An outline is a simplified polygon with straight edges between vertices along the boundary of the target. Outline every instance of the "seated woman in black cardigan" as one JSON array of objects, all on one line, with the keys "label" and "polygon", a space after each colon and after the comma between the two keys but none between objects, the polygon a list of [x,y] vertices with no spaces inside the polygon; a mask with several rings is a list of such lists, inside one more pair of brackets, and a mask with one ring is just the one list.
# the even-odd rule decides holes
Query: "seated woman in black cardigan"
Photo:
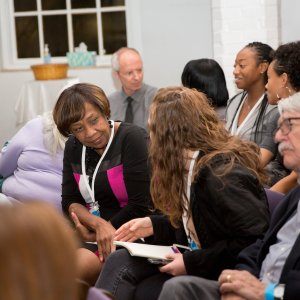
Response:
[{"label": "seated woman in black cardigan", "polygon": [[216,280],[222,270],[235,265],[237,254],[245,247],[263,235],[268,227],[269,213],[265,194],[262,185],[263,173],[259,163],[259,148],[253,143],[241,140],[236,136],[231,136],[226,130],[203,93],[182,87],[160,89],[151,106],[149,119],[150,139],[150,159],[152,167],[151,192],[155,207],[166,215],[153,216],[131,220],[120,227],[115,234],[115,240],[132,241],[144,237],[151,238],[152,243],[169,245],[173,243],[187,243],[194,249],[183,254],[170,253],[168,257],[172,262],[160,267],[151,264],[144,258],[131,257],[125,249],[118,250],[109,256],[95,286],[107,289],[115,295],[116,299],[157,299],[163,282],[174,276],[189,274]]},{"label": "seated woman in black cardigan", "polygon": [[116,229],[126,222],[135,218],[147,216],[150,212],[150,194],[149,190],[150,182],[148,164],[148,134],[144,129],[132,124],[110,120],[110,109],[108,100],[103,90],[97,86],[85,83],[79,83],[68,88],[62,92],[54,108],[53,116],[59,132],[68,138],[65,149],[64,156],[62,183],[62,207],[65,214],[71,217],[83,242],[97,242],[95,243],[84,243],[78,250],[77,261],[79,278],[93,285],[98,278],[102,265],[108,255],[114,248],[112,243]]}]

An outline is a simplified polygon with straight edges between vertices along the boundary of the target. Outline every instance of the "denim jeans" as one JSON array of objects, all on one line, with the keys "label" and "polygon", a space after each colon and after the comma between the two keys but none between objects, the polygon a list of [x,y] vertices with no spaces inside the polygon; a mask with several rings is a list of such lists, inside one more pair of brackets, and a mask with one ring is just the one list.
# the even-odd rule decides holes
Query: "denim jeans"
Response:
[{"label": "denim jeans", "polygon": [[167,280],[172,277],[169,275],[160,273],[158,267],[148,262],[146,258],[136,257],[131,256],[126,249],[120,249],[111,254],[106,261],[95,286],[107,290],[113,294],[116,300],[120,299],[124,300],[143,299],[157,299],[163,284]]}]

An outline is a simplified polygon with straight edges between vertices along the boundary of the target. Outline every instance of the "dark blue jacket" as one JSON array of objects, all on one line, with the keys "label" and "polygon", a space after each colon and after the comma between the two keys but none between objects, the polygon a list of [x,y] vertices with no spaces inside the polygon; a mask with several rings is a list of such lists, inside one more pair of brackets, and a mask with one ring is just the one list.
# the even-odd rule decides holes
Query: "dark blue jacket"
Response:
[{"label": "dark blue jacket", "polygon": [[[239,263],[235,268],[246,270],[259,278],[262,263],[269,251],[269,247],[277,242],[277,233],[290,218],[297,209],[297,206],[300,199],[300,187],[297,187],[288,194],[282,201],[276,209],[272,216],[270,227],[266,233],[263,240],[257,240],[257,242],[246,248],[239,254]],[[288,300],[291,299],[299,299],[300,293],[300,234],[296,240],[294,245],[284,265],[280,279],[280,283],[286,284],[284,299]]]}]

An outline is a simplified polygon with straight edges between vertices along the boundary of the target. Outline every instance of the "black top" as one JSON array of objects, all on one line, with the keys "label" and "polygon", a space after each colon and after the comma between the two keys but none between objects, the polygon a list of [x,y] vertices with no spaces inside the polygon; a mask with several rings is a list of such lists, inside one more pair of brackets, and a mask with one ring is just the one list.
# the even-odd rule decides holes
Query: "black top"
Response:
[{"label": "black top", "polygon": [[[244,248],[254,242],[257,238],[262,237],[268,226],[269,216],[267,200],[264,189],[259,183],[257,179],[249,170],[244,167],[236,165],[222,180],[214,175],[214,170],[222,166],[224,161],[221,157],[213,166],[213,170],[207,167],[203,168],[198,175],[191,187],[191,191],[190,208],[196,232],[201,245],[201,249],[184,253],[183,258],[187,273],[190,275],[200,276],[209,279],[217,279],[223,269],[228,268],[233,268],[237,261],[237,255]],[[158,216],[151,216],[154,230],[154,243],[171,244],[175,242],[182,243],[187,239],[182,228],[175,230],[171,225],[166,217]]]},{"label": "black top", "polygon": [[[97,173],[95,181],[95,199],[99,204],[101,217],[111,221],[112,225],[116,228],[129,220],[149,214],[150,195],[149,186],[148,152],[147,148],[148,138],[146,131],[139,127],[131,124],[121,123],[109,149]],[[62,205],[64,212],[68,214],[68,208],[73,203],[79,203],[86,206],[85,199],[90,198],[82,176],[81,158],[83,145],[72,135],[67,141],[64,154],[63,178],[62,189]],[[99,155],[93,148],[86,148],[86,173],[91,187],[92,176],[100,157]]]}]

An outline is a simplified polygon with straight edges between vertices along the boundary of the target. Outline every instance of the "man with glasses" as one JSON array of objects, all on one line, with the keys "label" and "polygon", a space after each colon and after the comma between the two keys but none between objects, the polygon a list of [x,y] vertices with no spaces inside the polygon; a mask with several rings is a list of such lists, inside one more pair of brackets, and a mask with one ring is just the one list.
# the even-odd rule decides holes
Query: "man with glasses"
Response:
[{"label": "man with glasses", "polygon": [[[300,187],[298,186],[284,198],[275,211],[272,216],[270,227],[263,239],[248,247],[239,254],[239,263],[234,270],[224,270],[220,276],[218,282],[191,276],[181,276],[168,280],[164,286],[159,299],[164,300],[173,299],[202,299],[209,300],[213,299],[232,300],[259,300],[300,299]],[[283,157],[284,165],[300,174],[300,92],[278,103],[280,117],[275,138],[279,145],[279,150]]]},{"label": "man with glasses", "polygon": [[140,55],[138,51],[132,48],[122,47],[112,55],[112,68],[116,76],[122,85],[122,89],[111,94],[108,98],[110,103],[111,117],[113,120],[117,120],[135,124],[146,129],[147,129],[147,124],[149,111],[149,107],[153,99],[157,89],[147,84],[143,83],[143,63]]}]

